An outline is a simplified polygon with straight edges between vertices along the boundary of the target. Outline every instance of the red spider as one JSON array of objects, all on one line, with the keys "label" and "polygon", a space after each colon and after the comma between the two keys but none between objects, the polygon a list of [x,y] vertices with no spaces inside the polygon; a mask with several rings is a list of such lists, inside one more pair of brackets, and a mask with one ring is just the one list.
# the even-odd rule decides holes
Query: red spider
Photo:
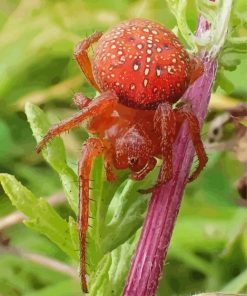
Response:
[{"label": "red spider", "polygon": [[[195,81],[203,72],[203,66],[195,59],[190,57],[176,36],[161,25],[152,21],[143,19],[134,19],[122,23],[114,27],[104,34],[97,32],[80,42],[76,48],[74,54],[77,61],[89,82],[100,93],[93,101],[81,94],[76,94],[73,100],[81,110],[70,118],[62,121],[50,128],[46,135],[37,147],[37,152],[41,151],[45,144],[54,137],[79,125],[83,120],[90,119],[87,130],[97,136],[88,139],[84,145],[82,155],[79,162],[79,216],[78,220],[80,239],[81,264],[80,271],[83,291],[87,293],[86,272],[86,233],[88,226],[89,204],[89,184],[90,174],[93,158],[103,154],[107,180],[111,182],[115,179],[114,169],[130,169],[132,179],[141,180],[156,166],[156,157],[163,160],[161,171],[156,184],[151,188],[141,191],[149,192],[170,180],[173,175],[172,150],[173,144],[183,122],[188,122],[189,132],[199,160],[199,165],[190,177],[189,181],[195,180],[206,163],[207,159],[200,136],[200,130],[197,118],[189,106],[184,104],[174,110],[171,105],[178,101],[191,83]],[[93,59],[93,67],[87,53],[88,48],[98,41]]]}]

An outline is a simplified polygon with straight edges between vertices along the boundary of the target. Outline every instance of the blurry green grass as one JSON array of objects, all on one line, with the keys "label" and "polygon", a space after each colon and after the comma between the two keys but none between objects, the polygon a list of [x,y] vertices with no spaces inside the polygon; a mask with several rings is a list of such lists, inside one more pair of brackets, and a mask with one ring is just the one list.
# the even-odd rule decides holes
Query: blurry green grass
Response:
[{"label": "blurry green grass", "polygon": [[[87,95],[94,96],[94,90],[90,88],[73,59],[73,48],[78,41],[96,30],[104,30],[123,19],[135,17],[146,17],[154,19],[171,28],[175,25],[175,21],[162,0],[137,1],[126,0],[118,1],[109,0],[103,1],[80,1],[2,0],[0,4],[0,172],[13,174],[25,185],[38,196],[48,196],[60,189],[60,183],[56,175],[35,152],[35,143],[23,111],[24,102],[31,101],[41,105],[54,123],[72,113],[71,98],[74,92],[81,91]],[[237,206],[238,193],[235,188],[235,182],[243,174],[243,169],[232,153],[210,153],[210,163],[197,181],[188,186],[172,241],[166,266],[166,276],[161,280],[159,295],[188,295],[196,291],[219,291],[245,270],[247,265],[247,248],[246,211]],[[80,295],[78,285],[61,274],[30,263],[22,259],[3,255],[0,261],[0,294],[6,296]],[[21,225],[8,229],[5,233],[11,240],[11,244],[22,249],[43,254],[63,261],[67,260],[62,252],[45,238]],[[235,85],[234,96],[243,101],[247,98],[246,71],[246,56],[237,71],[227,74]],[[85,132],[81,129],[67,135],[66,147],[71,163],[75,165],[78,158],[81,141],[85,136]],[[0,217],[15,210],[0,188]],[[192,8],[189,17],[192,27],[196,25]],[[59,208],[64,216],[71,211],[67,208]],[[241,287],[241,291],[247,293],[247,287]],[[239,6],[243,6],[245,1],[241,0]]]}]

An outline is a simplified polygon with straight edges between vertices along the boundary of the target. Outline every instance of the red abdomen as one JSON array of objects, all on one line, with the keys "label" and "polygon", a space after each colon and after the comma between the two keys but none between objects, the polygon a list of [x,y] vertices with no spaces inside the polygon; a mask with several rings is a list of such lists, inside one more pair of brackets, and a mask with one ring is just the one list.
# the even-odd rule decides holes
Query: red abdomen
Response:
[{"label": "red abdomen", "polygon": [[145,19],[134,19],[123,23],[114,27],[104,34],[98,42],[96,48],[94,57],[93,72],[96,80],[102,91],[112,90],[118,95],[120,102],[128,106],[140,109],[155,109],[159,103],[167,101],[173,103],[177,101],[187,89],[190,79],[191,70],[190,65],[190,59],[188,54],[176,36],[170,31],[159,24]]}]

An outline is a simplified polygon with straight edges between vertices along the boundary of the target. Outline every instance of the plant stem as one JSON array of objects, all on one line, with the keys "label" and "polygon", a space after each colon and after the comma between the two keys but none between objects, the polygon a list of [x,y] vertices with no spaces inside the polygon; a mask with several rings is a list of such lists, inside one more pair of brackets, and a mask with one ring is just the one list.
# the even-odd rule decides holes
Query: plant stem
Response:
[{"label": "plant stem", "polygon": [[[188,177],[192,163],[194,154],[194,150],[188,132],[187,125],[183,125],[178,136],[173,148],[174,155],[173,166],[174,175],[172,180],[167,183],[153,193],[145,220],[141,235],[128,277],[124,291],[122,296],[153,296],[158,286],[158,284],[163,268],[164,259],[166,255],[182,199],[184,189],[187,183]],[[202,61],[204,65],[204,73],[187,91],[184,97],[190,101],[201,126],[206,116],[211,90],[215,77],[217,65],[216,60],[212,59],[205,53],[199,57]],[[197,32],[198,36],[204,33],[209,27],[205,19],[201,17],[199,21]]]}]

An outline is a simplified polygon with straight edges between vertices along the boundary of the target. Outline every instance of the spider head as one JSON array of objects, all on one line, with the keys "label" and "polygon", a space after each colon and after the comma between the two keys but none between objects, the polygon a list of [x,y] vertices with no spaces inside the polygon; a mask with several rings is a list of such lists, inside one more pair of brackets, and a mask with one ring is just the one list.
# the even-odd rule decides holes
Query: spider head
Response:
[{"label": "spider head", "polygon": [[129,129],[120,137],[116,140],[115,147],[115,155],[114,159],[115,163],[114,164],[117,169],[122,169],[129,168],[131,171],[136,172],[140,171],[146,164],[149,159],[152,152],[152,143],[149,137],[141,127],[136,125]]}]

